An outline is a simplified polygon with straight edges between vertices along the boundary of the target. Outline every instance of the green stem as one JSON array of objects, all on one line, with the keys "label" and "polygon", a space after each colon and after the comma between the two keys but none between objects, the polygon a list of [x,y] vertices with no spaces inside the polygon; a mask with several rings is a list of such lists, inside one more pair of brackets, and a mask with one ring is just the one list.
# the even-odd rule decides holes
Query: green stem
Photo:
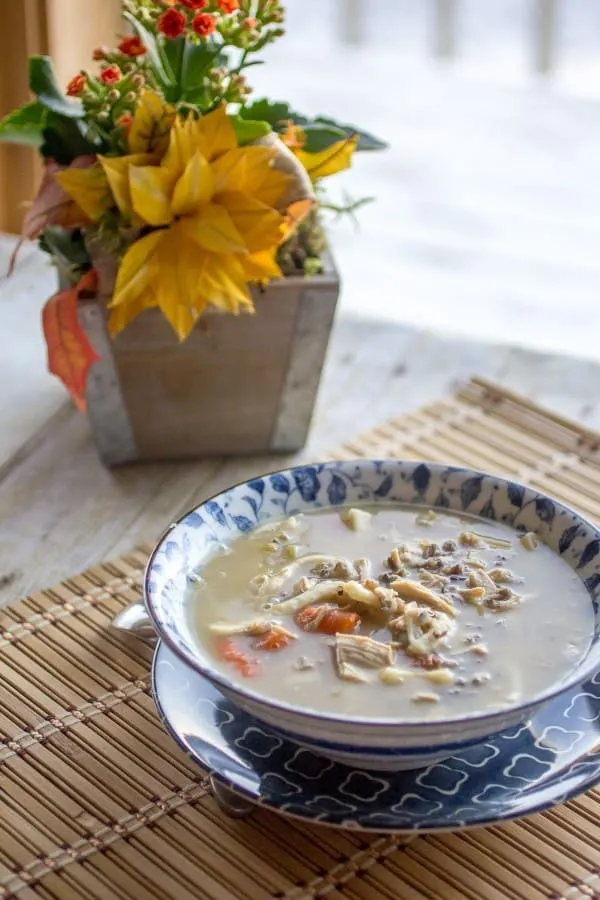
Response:
[{"label": "green stem", "polygon": [[[245,62],[249,53],[249,49],[245,49],[242,54],[240,62],[237,68],[231,70],[228,74],[229,79],[238,74],[242,71],[246,64]],[[214,101],[209,111],[213,111],[215,109],[225,101],[227,100],[227,93],[218,96]]]},{"label": "green stem", "polygon": [[333,212],[339,215],[346,214],[351,214],[362,207],[374,201],[374,197],[367,197],[349,203],[343,206],[335,204],[332,202],[320,202],[318,207]]},{"label": "green stem", "polygon": [[237,73],[241,72],[244,67],[249,51],[247,47],[243,52],[242,55],[240,63],[236,71]]},{"label": "green stem", "polygon": [[231,45],[224,41],[217,49],[213,55],[209,60],[209,64],[207,68],[209,68],[217,57],[224,52],[227,47]]},{"label": "green stem", "polygon": [[230,77],[234,75],[240,74],[243,69],[244,69],[249,52],[247,47],[243,52],[238,66],[229,73]]},{"label": "green stem", "polygon": [[184,38],[183,50],[181,55],[179,77],[178,81],[180,90],[180,96],[185,96],[187,68],[188,46],[189,46],[187,38]]},{"label": "green stem", "polygon": [[175,84],[175,76],[172,69],[168,58],[164,50],[163,42],[157,37],[156,44],[157,50],[166,74],[169,79],[170,77],[171,84]]}]

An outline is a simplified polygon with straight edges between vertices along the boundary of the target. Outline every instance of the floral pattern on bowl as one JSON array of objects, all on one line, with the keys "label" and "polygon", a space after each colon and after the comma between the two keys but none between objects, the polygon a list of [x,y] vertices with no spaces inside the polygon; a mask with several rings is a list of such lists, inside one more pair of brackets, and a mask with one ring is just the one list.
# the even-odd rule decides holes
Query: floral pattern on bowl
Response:
[{"label": "floral pattern on bowl", "polygon": [[368,772],[343,766],[279,737],[239,709],[203,678],[184,664],[167,646],[161,644],[154,655],[153,692],[164,725],[193,760],[208,768],[227,785],[258,804],[286,815],[328,825],[372,831],[410,831],[417,833],[492,824],[545,809],[589,789],[600,782],[600,673],[581,687],[554,699],[537,712],[528,726],[521,725],[442,761],[411,772]]},{"label": "floral pattern on bowl", "polygon": [[[166,532],[150,558],[145,579],[145,597],[148,610],[161,639],[188,665],[200,672],[241,708],[292,741],[338,761],[371,769],[412,768],[435,762],[527,720],[543,702],[589,679],[600,667],[600,532],[582,517],[544,494],[498,477],[462,468],[420,462],[357,460],[298,467],[257,478],[234,487],[196,507]],[[595,613],[595,628],[590,652],[568,678],[527,702],[506,709],[454,719],[417,722],[324,715],[273,700],[233,682],[216,669],[195,641],[185,612],[185,595],[189,583],[216,549],[270,519],[308,511],[359,503],[379,504],[406,503],[467,513],[507,524],[522,532],[531,531],[575,569],[586,584]]]}]

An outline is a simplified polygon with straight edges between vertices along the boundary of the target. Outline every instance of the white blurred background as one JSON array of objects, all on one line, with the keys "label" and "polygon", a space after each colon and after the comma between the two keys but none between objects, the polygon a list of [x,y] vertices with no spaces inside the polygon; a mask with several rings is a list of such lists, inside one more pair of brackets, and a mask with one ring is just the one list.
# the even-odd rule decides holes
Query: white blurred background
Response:
[{"label": "white blurred background", "polygon": [[374,196],[376,201],[359,211],[359,229],[348,219],[331,225],[331,238],[344,283],[342,308],[352,314],[396,321],[441,332],[512,343],[600,359],[600,0],[288,0],[288,35],[268,51],[268,65],[249,70],[258,95],[288,100],[301,112],[323,113],[368,129],[391,143],[387,152],[356,155],[353,169],[328,181],[331,198]]}]

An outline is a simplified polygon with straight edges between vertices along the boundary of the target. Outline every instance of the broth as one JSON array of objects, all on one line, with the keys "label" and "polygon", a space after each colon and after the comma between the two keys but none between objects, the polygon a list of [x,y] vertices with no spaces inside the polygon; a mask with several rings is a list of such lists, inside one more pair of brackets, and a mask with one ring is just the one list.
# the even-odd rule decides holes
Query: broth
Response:
[{"label": "broth", "polygon": [[532,697],[567,675],[587,652],[593,630],[593,608],[583,582],[567,564],[531,535],[522,537],[504,525],[448,513],[404,507],[364,508],[317,512],[267,524],[240,538],[204,566],[199,581],[190,588],[188,604],[195,634],[223,674],[270,698],[324,713],[408,719],[445,718],[498,709]]}]

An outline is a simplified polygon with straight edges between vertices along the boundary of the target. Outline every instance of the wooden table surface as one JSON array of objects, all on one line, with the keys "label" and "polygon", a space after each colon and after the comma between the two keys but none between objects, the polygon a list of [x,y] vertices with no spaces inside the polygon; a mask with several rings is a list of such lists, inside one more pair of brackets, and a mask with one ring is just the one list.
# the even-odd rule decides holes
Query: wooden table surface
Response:
[{"label": "wooden table surface", "polygon": [[[45,373],[45,351],[40,337],[39,308],[53,288],[53,273],[30,247],[24,254],[14,279],[0,281],[0,328],[3,335],[3,351],[0,361],[2,427],[0,431],[0,603],[5,603],[145,541],[151,541],[182,511],[229,484],[290,462],[290,457],[216,459],[187,463],[145,464],[109,471],[98,461],[86,419],[71,406],[58,382]],[[491,378],[591,427],[600,427],[600,365],[579,360],[443,337],[394,324],[360,321],[342,315],[336,323],[309,443],[297,458],[318,458],[325,451],[391,417],[445,395],[473,373]]]}]

